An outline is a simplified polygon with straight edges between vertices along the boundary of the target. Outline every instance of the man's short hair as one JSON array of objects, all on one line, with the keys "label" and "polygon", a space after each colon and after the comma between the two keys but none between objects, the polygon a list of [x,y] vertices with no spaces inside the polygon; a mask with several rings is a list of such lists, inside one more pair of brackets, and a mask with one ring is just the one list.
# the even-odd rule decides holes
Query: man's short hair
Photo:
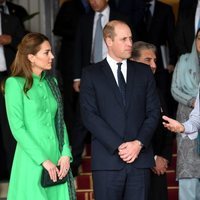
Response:
[{"label": "man's short hair", "polygon": [[156,46],[153,44],[141,41],[138,41],[133,43],[132,56],[131,55],[132,59],[136,60],[140,58],[141,54],[141,51],[144,50],[152,50],[156,55],[157,49],[156,51]]}]

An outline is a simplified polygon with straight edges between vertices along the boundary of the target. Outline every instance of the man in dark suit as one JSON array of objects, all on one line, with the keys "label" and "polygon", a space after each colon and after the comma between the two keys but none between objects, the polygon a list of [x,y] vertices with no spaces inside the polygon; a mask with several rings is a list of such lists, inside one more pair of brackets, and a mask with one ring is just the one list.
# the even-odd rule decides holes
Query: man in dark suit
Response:
[{"label": "man in dark suit", "polygon": [[[1,25],[0,30],[1,34],[0,35],[0,82],[2,82],[8,75],[10,71],[10,66],[12,62],[14,59],[16,53],[17,47],[21,40],[24,35],[24,30],[21,25],[18,19],[14,16],[8,15],[0,12]],[[12,163],[15,147],[15,142],[9,128],[6,112],[5,107],[5,103],[4,98],[2,92],[0,92],[0,149],[1,147],[0,152],[4,152],[0,159],[1,160],[2,168],[0,176],[0,179],[8,179],[9,177]]]},{"label": "man in dark suit", "polygon": [[195,0],[189,1],[184,0],[180,1],[180,5],[179,9],[177,22],[176,26],[175,39],[176,44],[178,53],[179,56],[183,54],[191,52],[193,42],[195,37],[196,31],[197,31],[199,27],[200,11],[197,12],[197,8],[199,7],[200,3],[198,0]]},{"label": "man in dark suit", "polygon": [[[93,11],[87,15],[83,16],[78,27],[77,31],[75,47],[74,62],[74,83],[73,85],[76,92],[80,92],[80,85],[81,81],[82,69],[89,64],[94,62],[93,55],[95,44],[94,40],[98,16],[100,13],[103,15],[101,19],[101,24],[103,27],[110,20],[117,19],[124,20],[127,18],[117,12],[113,11],[109,6],[107,0],[89,0],[90,5]],[[73,130],[71,143],[72,145],[72,152],[74,160],[72,164],[72,168],[78,168],[81,162],[81,157],[84,147],[84,142],[87,137],[88,131],[84,127],[79,113],[79,102],[78,102],[76,118],[75,123]],[[102,48],[100,51],[102,52],[102,56],[101,60],[106,57],[107,49],[102,37],[101,41],[102,43]]]},{"label": "man in dark suit", "polygon": [[0,6],[3,6],[4,12],[7,14],[16,16],[19,20],[22,26],[24,27],[24,23],[25,19],[29,16],[27,12],[24,7],[21,6],[13,3],[9,1],[4,0],[0,0]]},{"label": "man in dark suit", "polygon": [[61,37],[60,46],[57,59],[56,68],[60,73],[62,80],[61,88],[62,88],[64,103],[64,115],[65,121],[67,125],[68,130],[70,139],[71,139],[71,134],[73,125],[76,96],[72,86],[73,86],[73,67],[75,39],[76,34],[77,26],[81,17],[91,10],[89,4],[86,0],[73,0],[71,1],[67,1],[62,4],[56,18],[54,25],[53,33],[57,36]]},{"label": "man in dark suit", "polygon": [[157,69],[155,75],[157,85],[166,101],[170,116],[175,115],[176,111],[176,103],[173,99],[170,92],[172,72],[176,63],[176,51],[174,38],[175,26],[175,18],[171,6],[162,2],[155,0],[145,0],[146,4],[144,8],[144,17],[139,26],[136,27],[139,28],[135,31],[139,34],[139,40],[151,43],[155,45],[157,49]]},{"label": "man in dark suit", "polygon": [[[162,119],[160,116],[160,120],[157,128],[153,137],[153,147],[155,163],[155,166],[152,168],[151,175],[150,193],[149,200],[168,200],[167,177],[166,173],[169,163],[171,160],[172,155],[173,137],[172,133],[170,133],[167,129],[166,130],[162,124]],[[133,60],[142,63],[149,65],[154,75],[157,67],[156,62],[156,49],[155,45],[148,43],[140,41],[133,43],[133,49],[132,56]],[[167,112],[166,105],[165,101],[158,89],[158,91],[161,107],[161,115],[166,115]]]},{"label": "man in dark suit", "polygon": [[138,28],[138,27],[140,24],[139,22],[142,20],[144,11],[145,1],[143,0],[109,0],[108,2],[110,6],[110,7],[123,14],[127,16],[129,20],[130,25],[134,32],[134,41],[138,40],[139,36],[137,32]]},{"label": "man in dark suit", "polygon": [[154,166],[153,152],[151,144],[151,140],[159,119],[160,106],[153,76],[149,67],[143,64],[126,60],[131,57],[132,47],[132,34],[128,25],[121,21],[114,20],[108,23],[104,29],[104,39],[108,49],[108,53],[106,59],[89,67],[84,69],[81,83],[80,102],[82,117],[85,126],[92,133],[92,173],[93,177],[95,200],[146,200],[148,196],[150,168]]}]

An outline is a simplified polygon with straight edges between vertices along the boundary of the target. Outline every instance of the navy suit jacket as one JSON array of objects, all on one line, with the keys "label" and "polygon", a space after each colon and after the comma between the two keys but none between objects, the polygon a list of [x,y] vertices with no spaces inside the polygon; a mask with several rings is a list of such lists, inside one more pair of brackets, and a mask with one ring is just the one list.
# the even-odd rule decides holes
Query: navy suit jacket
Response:
[{"label": "navy suit jacket", "polygon": [[[74,57],[74,68],[73,72],[74,76],[74,79],[79,78],[81,78],[82,71],[82,67],[83,68],[90,64],[91,53],[92,49],[92,41],[93,29],[94,13],[90,13],[90,14],[83,16],[78,27],[76,37]],[[114,20],[120,20],[127,21],[127,18],[117,12],[116,12],[111,9],[110,8],[110,12],[109,21]]]},{"label": "navy suit jacket", "polygon": [[119,158],[118,153],[118,148],[122,143],[127,141],[138,140],[142,142],[144,146],[139,156],[132,164],[134,167],[143,168],[153,167],[154,163],[153,154],[151,142],[153,134],[157,125],[158,120],[160,116],[160,109],[159,100],[156,89],[153,75],[149,67],[143,64],[130,61],[127,61],[127,78],[126,101],[126,107],[124,107],[119,89],[107,60],[105,60],[86,68],[83,71],[80,94],[80,102],[82,118],[84,125],[92,133],[92,170],[118,170],[123,168],[126,163]]}]

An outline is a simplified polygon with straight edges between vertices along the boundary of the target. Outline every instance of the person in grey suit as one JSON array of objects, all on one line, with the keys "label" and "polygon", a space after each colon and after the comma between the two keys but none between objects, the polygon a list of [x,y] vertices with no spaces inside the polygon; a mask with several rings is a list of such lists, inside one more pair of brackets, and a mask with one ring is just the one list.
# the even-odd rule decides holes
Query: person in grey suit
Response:
[{"label": "person in grey suit", "polygon": [[91,133],[92,137],[92,172],[94,187],[95,200],[147,200],[148,196],[150,168],[154,166],[154,161],[151,140],[160,116],[160,105],[153,75],[150,69],[147,65],[127,60],[131,56],[132,48],[132,34],[130,28],[124,21],[112,20],[103,29],[104,39],[108,49],[108,53],[105,59],[84,69],[81,81],[80,100],[82,119],[85,126]]}]

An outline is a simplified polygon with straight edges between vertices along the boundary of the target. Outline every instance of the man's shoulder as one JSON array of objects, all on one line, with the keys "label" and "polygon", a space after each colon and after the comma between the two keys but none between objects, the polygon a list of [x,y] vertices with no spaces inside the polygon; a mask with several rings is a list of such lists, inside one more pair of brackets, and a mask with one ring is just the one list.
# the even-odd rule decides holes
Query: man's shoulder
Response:
[{"label": "man's shoulder", "polygon": [[136,70],[143,71],[151,71],[149,66],[143,63],[133,61],[129,60],[127,60],[127,66]]}]

